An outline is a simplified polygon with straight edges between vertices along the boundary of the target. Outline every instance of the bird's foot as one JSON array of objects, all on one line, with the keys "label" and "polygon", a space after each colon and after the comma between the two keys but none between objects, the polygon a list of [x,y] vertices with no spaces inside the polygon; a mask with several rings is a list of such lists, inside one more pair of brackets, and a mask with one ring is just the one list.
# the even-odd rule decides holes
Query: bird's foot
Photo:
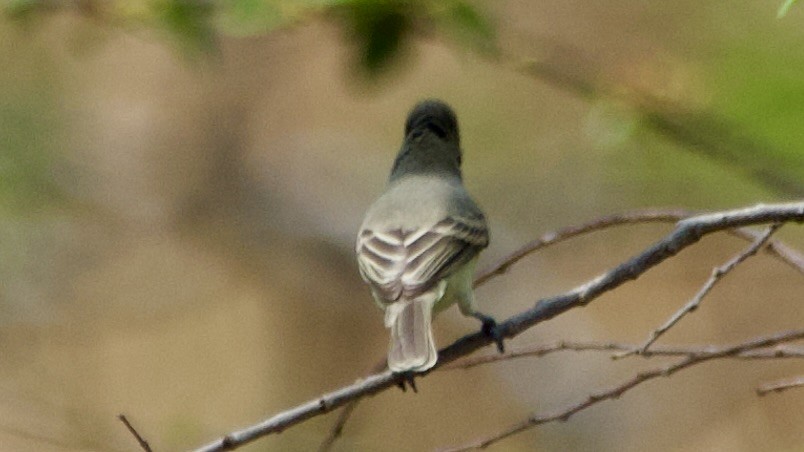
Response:
[{"label": "bird's foot", "polygon": [[398,380],[397,385],[403,392],[406,392],[408,385],[412,389],[414,393],[418,393],[415,381],[415,372],[411,371],[407,371],[403,372],[395,372],[395,375],[399,376],[400,379]]},{"label": "bird's foot", "polygon": [[504,343],[504,338],[495,319],[489,316],[479,313],[474,313],[473,316],[482,322],[482,326],[481,331],[495,343],[500,354],[505,352]]}]

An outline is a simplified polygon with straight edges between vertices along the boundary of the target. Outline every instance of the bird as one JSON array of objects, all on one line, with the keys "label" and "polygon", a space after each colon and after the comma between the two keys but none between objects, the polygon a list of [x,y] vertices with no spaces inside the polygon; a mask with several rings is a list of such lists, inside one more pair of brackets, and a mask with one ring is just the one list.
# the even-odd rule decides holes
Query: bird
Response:
[{"label": "bird", "polygon": [[390,332],[390,344],[387,357],[388,368],[394,373],[417,373],[426,371],[436,364],[438,355],[432,329],[432,317],[456,302],[464,315],[475,317],[483,323],[482,331],[496,342],[499,350],[503,351],[502,337],[495,320],[477,310],[472,285],[473,276],[479,253],[489,245],[489,231],[485,216],[464,187],[461,174],[462,155],[457,117],[452,108],[442,100],[428,99],[416,104],[409,113],[405,122],[403,143],[394,161],[386,189],[368,209],[357,236],[356,253],[360,275],[369,286],[376,305],[384,311],[384,325]]}]

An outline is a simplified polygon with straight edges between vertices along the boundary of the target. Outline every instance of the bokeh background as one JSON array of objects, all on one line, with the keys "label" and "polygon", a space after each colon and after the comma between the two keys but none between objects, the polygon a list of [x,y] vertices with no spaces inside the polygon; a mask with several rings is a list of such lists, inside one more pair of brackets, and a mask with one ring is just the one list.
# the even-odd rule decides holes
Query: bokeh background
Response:
[{"label": "bokeh background", "polygon": [[[647,206],[715,210],[804,197],[804,5],[795,5],[779,19],[776,2],[737,0],[729,2],[435,1],[50,1],[18,0],[4,3],[0,37],[0,451],[133,451],[139,448],[115,416],[124,412],[157,451],[190,449],[361,377],[386,353],[387,333],[356,268],[352,246],[363,212],[383,188],[410,107],[421,98],[438,97],[452,104],[461,121],[465,182],[489,217],[493,242],[480,261],[483,268],[541,233],[603,215]],[[616,401],[602,403],[563,423],[542,426],[500,443],[495,450],[698,451],[804,450],[804,391],[756,398],[756,384],[801,373],[802,363],[717,361],[638,388]],[[418,381],[419,395],[390,390],[362,402],[335,449],[417,451],[458,444],[501,429],[531,413],[555,410],[661,361],[609,360],[606,354],[561,354],[464,371],[440,372]],[[711,271],[747,245],[731,236],[714,236],[590,305],[540,325],[510,343],[515,346],[567,339],[640,341],[698,290]],[[661,340],[668,344],[728,343],[804,324],[804,279],[790,267],[762,253],[730,274],[696,311]],[[477,291],[480,307],[499,318],[514,315],[540,298],[565,291],[628,258],[669,231],[670,225],[625,227],[580,238],[535,255]],[[335,419],[332,413],[254,443],[243,450],[315,450]],[[479,326],[450,309],[436,321],[436,338],[442,346]],[[776,236],[804,250],[801,226],[788,225]]]}]

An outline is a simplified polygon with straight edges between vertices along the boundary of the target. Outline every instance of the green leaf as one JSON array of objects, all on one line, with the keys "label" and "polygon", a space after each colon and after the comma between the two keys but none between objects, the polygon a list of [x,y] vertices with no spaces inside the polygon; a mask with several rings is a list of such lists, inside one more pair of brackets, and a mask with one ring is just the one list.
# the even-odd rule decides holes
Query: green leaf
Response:
[{"label": "green leaf", "polygon": [[207,51],[214,48],[214,39],[215,35],[212,25],[212,17],[214,10],[214,3],[208,1],[186,0],[160,0],[153,3],[153,10],[157,20],[170,34],[176,38],[181,45],[189,50]]},{"label": "green leaf", "polygon": [[338,8],[345,20],[348,31],[358,47],[360,65],[371,74],[375,74],[388,67],[393,58],[399,55],[405,41],[409,36],[415,18],[413,5],[409,2],[401,0],[351,0],[340,3]]},{"label": "green leaf", "polygon": [[786,1],[782,4],[777,13],[777,19],[780,19],[784,17],[795,3],[799,0],[784,0]]},{"label": "green leaf", "polygon": [[287,14],[284,13],[281,2],[274,0],[232,0],[221,5],[221,27],[226,33],[237,36],[244,36],[267,32],[286,24],[288,20]]},{"label": "green leaf", "polygon": [[474,4],[466,0],[455,0],[447,3],[447,7],[443,15],[443,21],[457,38],[464,43],[478,50],[489,52],[493,52],[496,48],[496,31],[486,15],[481,12]]},{"label": "green leaf", "polygon": [[30,20],[32,18],[39,12],[47,7],[45,6],[41,0],[9,0],[0,7],[0,11],[12,19],[22,21]]}]

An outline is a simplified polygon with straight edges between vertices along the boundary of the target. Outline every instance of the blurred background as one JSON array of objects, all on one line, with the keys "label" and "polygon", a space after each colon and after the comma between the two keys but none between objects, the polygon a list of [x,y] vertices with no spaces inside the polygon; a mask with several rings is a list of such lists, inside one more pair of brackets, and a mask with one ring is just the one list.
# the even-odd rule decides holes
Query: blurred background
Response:
[{"label": "blurred background", "polygon": [[[365,209],[383,189],[410,108],[421,98],[438,97],[454,106],[461,124],[465,183],[491,220],[492,244],[480,259],[482,268],[544,232],[609,214],[648,206],[714,210],[804,198],[804,5],[795,5],[777,19],[778,4],[759,0],[647,2],[404,0],[62,1],[6,0],[0,31],[0,451],[133,451],[139,448],[115,415],[124,412],[157,451],[189,449],[360,378],[386,353],[388,335],[355,266],[353,240]],[[616,401],[599,404],[566,422],[541,426],[500,443],[494,450],[701,451],[804,450],[804,391],[757,397],[756,384],[801,373],[801,362],[719,361],[641,386]],[[462,371],[438,372],[418,381],[419,394],[386,391],[361,403],[334,450],[425,450],[462,443],[498,431],[532,413],[556,410],[662,361],[610,360],[606,354],[556,354]],[[732,236],[711,236],[632,283],[525,333],[508,344],[513,347],[565,339],[640,341],[696,293],[711,271],[748,245]],[[727,343],[804,325],[804,280],[796,270],[762,253],[725,278],[700,308],[659,341],[668,344]],[[632,256],[668,232],[672,225],[641,225],[592,234],[536,254],[478,290],[479,307],[499,318],[510,317],[544,297],[564,292]],[[242,450],[315,450],[336,418],[331,413],[251,444]],[[442,346],[479,326],[452,309],[436,321],[436,338]],[[802,227],[788,224],[776,237],[804,250]]]}]

